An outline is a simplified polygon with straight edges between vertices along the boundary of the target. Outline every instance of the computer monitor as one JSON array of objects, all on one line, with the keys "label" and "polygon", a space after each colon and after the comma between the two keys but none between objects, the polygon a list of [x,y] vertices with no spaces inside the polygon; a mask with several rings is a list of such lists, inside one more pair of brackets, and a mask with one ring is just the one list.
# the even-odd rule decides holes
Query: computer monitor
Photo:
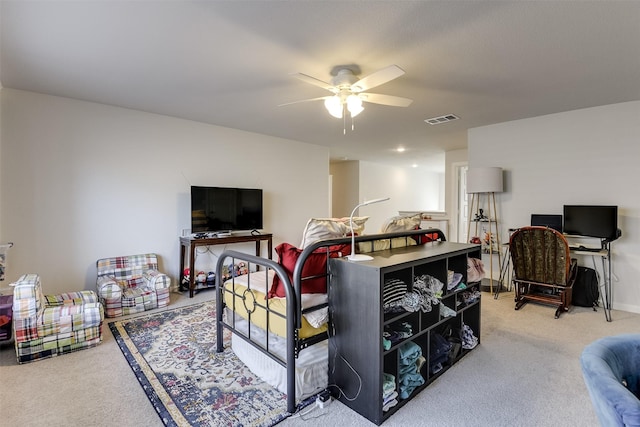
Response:
[{"label": "computer monitor", "polygon": [[615,241],[621,234],[617,227],[618,206],[614,205],[564,205],[564,230],[565,234],[600,238],[606,241]]},{"label": "computer monitor", "polygon": [[563,232],[563,216],[555,214],[531,214],[531,226],[545,226],[556,230],[561,233]]}]

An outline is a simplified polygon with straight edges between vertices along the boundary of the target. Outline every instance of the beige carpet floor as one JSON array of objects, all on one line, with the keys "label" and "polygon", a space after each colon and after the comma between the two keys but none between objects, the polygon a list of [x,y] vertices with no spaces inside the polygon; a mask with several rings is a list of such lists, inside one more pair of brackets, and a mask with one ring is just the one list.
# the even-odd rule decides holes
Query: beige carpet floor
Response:
[{"label": "beige carpet floor", "polygon": [[[613,322],[605,322],[603,312],[577,307],[556,321],[552,307],[530,304],[516,312],[513,308],[513,294],[503,293],[497,301],[484,292],[482,303],[481,345],[462,360],[385,422],[385,426],[598,426],[580,370],[579,358],[583,347],[599,337],[640,331],[640,314],[612,311]],[[0,424],[10,426],[158,426],[162,425],[117,345],[109,329],[104,327],[104,342],[99,347],[19,366],[12,345],[0,345]],[[368,426],[372,424],[339,402],[333,402],[324,408],[308,408],[282,422],[280,426]],[[181,294],[173,294],[170,308],[213,299],[216,294],[210,290],[199,292],[192,300]]]}]

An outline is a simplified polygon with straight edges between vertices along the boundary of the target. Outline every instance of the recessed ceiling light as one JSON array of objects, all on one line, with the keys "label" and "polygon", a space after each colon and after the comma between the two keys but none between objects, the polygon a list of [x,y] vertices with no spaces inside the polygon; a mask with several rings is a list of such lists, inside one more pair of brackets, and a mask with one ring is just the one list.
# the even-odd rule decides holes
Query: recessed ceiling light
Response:
[{"label": "recessed ceiling light", "polygon": [[413,168],[417,168],[419,166],[417,164],[413,164],[412,166]]},{"label": "recessed ceiling light", "polygon": [[454,120],[458,120],[460,118],[453,114],[448,114],[442,116],[425,119],[425,123],[426,122],[431,125],[435,125],[449,122]]},{"label": "recessed ceiling light", "polygon": [[397,150],[397,152],[401,152],[400,153],[405,151],[406,149],[403,147],[398,147]]}]

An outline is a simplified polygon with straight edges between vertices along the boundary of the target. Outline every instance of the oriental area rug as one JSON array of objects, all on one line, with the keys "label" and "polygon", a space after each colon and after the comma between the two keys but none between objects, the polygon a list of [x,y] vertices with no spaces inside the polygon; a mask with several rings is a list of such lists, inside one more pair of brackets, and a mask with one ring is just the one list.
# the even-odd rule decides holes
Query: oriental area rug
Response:
[{"label": "oriental area rug", "polygon": [[292,415],[287,412],[286,395],[282,393],[253,374],[235,355],[230,347],[230,336],[225,336],[225,350],[221,353],[216,353],[216,308],[214,301],[168,310],[151,315],[110,323],[110,328],[121,350],[165,426],[271,426]]}]

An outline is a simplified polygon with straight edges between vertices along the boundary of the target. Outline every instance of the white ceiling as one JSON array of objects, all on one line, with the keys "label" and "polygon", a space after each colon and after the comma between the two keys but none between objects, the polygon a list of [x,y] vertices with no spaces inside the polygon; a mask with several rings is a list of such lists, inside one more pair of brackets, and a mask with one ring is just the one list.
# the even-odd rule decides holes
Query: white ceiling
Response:
[{"label": "white ceiling", "polygon": [[[331,159],[356,159],[389,164],[442,168],[429,159],[435,154],[466,147],[466,129],[540,115],[640,99],[640,1],[152,1],[2,1],[0,11],[1,36],[0,77],[3,86],[136,109],[331,147]],[[365,111],[355,119],[355,130],[343,135],[343,122],[328,115],[320,101],[277,107],[282,103],[327,95],[321,88],[307,84],[289,75],[298,71],[329,82],[332,67],[342,64],[358,64],[364,76],[394,63],[406,71],[405,75],[376,88],[374,92],[411,98],[415,101],[406,108],[365,104]],[[456,114],[460,120],[432,127],[423,120],[447,114]],[[403,154],[393,152],[398,145],[407,148]]]}]

